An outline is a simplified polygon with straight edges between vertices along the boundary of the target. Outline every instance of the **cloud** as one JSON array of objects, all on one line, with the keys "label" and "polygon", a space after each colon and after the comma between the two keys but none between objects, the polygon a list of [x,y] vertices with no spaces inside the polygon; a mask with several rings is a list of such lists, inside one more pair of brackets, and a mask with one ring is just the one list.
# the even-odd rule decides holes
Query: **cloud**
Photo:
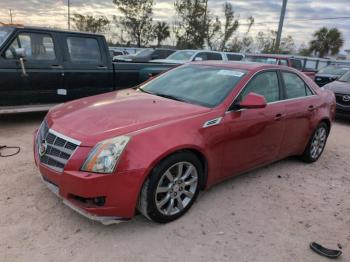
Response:
[{"label": "cloud", "polygon": [[[346,41],[344,46],[345,50],[350,48],[350,27],[348,26],[350,19],[344,20],[300,21],[300,19],[332,17],[349,16],[350,10],[349,0],[335,0],[331,1],[323,0],[294,0],[288,2],[286,16],[283,31],[283,35],[292,35],[298,44],[310,41],[313,32],[322,26],[339,28],[342,32]],[[13,14],[14,22],[28,25],[43,26],[66,28],[67,24],[67,0],[0,0],[0,21],[5,22],[9,22],[9,9],[13,9]],[[255,24],[252,29],[252,35],[260,31],[277,30],[281,6],[282,1],[272,0],[237,0],[231,2],[237,15],[239,15],[242,24],[246,23],[246,19],[252,15],[255,19]],[[111,0],[70,0],[71,4],[71,13],[77,13],[99,15],[104,15],[110,18],[119,14],[117,9]],[[155,0],[154,15],[154,20],[165,20],[171,23],[176,18],[174,9],[173,0]],[[222,7],[226,0],[209,0],[209,6],[213,14],[223,17]],[[237,33],[241,34],[245,32],[246,26],[242,25]]]}]

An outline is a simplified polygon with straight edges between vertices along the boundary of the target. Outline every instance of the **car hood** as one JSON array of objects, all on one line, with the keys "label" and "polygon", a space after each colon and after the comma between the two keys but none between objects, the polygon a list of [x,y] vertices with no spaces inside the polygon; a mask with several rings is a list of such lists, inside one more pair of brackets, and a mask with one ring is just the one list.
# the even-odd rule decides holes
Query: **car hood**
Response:
[{"label": "car hood", "polygon": [[47,117],[48,123],[51,129],[82,142],[82,146],[93,146],[98,142],[103,140],[121,135],[125,135],[137,131],[180,119],[210,111],[210,109],[203,107],[164,98],[131,89],[118,91],[77,100],[59,105],[51,109]]},{"label": "car hood", "polygon": [[324,88],[333,91],[335,93],[345,94],[349,94],[350,96],[350,83],[348,82],[335,81],[333,82],[328,84],[324,86]]}]

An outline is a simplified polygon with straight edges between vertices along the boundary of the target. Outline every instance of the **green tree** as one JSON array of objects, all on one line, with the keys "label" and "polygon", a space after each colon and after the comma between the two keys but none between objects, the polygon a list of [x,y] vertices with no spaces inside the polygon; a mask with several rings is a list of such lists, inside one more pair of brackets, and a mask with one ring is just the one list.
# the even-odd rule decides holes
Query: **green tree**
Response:
[{"label": "green tree", "polygon": [[239,25],[239,23],[238,19],[235,18],[235,16],[232,4],[227,2],[224,5],[224,13],[225,17],[224,30],[221,38],[222,40],[219,48],[222,52],[223,51],[226,49],[226,45],[229,40],[232,36],[234,32],[238,29]]},{"label": "green tree", "polygon": [[110,23],[110,21],[104,16],[99,17],[95,17],[90,15],[86,15],[86,16],[79,14],[74,14],[72,20],[74,24],[74,28],[79,31],[89,32],[94,33],[101,33],[106,31],[107,27]]},{"label": "green tree", "polygon": [[176,15],[178,19],[175,23],[175,34],[177,41],[177,47],[184,49],[188,48],[199,49],[203,48],[208,35],[208,19],[209,15],[208,10],[208,0],[175,0],[174,6],[175,6]]},{"label": "green tree", "polygon": [[310,43],[310,50],[313,52],[317,53],[319,57],[323,57],[329,54],[333,55],[337,54],[344,43],[344,40],[342,34],[337,28],[333,28],[329,29],[325,27],[323,27],[317,31],[313,34],[314,38]]},{"label": "green tree", "polygon": [[154,33],[157,40],[157,45],[158,47],[161,46],[162,41],[163,41],[170,37],[170,32],[169,25],[165,22],[158,21],[154,27]]},{"label": "green tree", "polygon": [[153,24],[152,25],[153,17],[153,0],[113,0],[113,2],[121,13],[122,17],[118,18],[114,18],[118,25],[122,25],[128,34],[131,41],[136,43],[138,47],[144,46],[154,39]]}]

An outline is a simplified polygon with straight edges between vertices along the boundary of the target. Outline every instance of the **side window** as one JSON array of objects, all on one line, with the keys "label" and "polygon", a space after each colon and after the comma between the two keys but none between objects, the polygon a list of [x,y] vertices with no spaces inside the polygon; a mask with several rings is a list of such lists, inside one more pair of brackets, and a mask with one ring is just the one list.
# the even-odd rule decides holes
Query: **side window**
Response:
[{"label": "side window", "polygon": [[226,54],[227,57],[229,61],[239,61],[243,60],[243,56],[238,54]]},{"label": "side window", "polygon": [[252,79],[244,89],[241,93],[239,97],[239,101],[242,101],[246,95],[252,92],[256,93],[260,95],[263,95],[268,103],[273,102],[280,100],[279,82],[278,79],[277,72],[274,72],[270,71],[272,72],[267,72],[261,73]]},{"label": "side window", "polygon": [[79,63],[96,64],[101,63],[102,57],[101,53],[97,39],[93,38],[77,37],[68,37],[67,40],[68,49],[71,61],[74,63]]},{"label": "side window", "polygon": [[219,53],[211,53],[210,52],[206,53],[207,55],[207,59],[210,60],[223,60],[222,55]]},{"label": "side window", "polygon": [[317,61],[315,60],[313,60],[307,59],[305,64],[305,68],[308,69],[316,69],[316,65]]},{"label": "side window", "polygon": [[301,70],[302,70],[302,63],[300,59],[291,59],[291,66],[296,69]]},{"label": "side window", "polygon": [[199,53],[195,56],[194,61],[196,61],[196,58],[202,58],[203,61],[208,60],[206,53],[202,52],[200,53]]},{"label": "side window", "polygon": [[281,65],[288,66],[288,61],[285,59],[280,59],[278,64]]},{"label": "side window", "polygon": [[308,96],[313,94],[312,92],[302,79],[297,75],[293,73],[286,72],[282,72],[282,74],[285,85],[287,99],[302,97]]},{"label": "side window", "polygon": [[15,50],[19,48],[23,48],[28,61],[43,60],[55,60],[56,58],[54,45],[53,40],[51,36],[46,34],[30,33],[20,33],[12,43],[5,53],[5,58],[12,59],[16,59],[16,54]]}]

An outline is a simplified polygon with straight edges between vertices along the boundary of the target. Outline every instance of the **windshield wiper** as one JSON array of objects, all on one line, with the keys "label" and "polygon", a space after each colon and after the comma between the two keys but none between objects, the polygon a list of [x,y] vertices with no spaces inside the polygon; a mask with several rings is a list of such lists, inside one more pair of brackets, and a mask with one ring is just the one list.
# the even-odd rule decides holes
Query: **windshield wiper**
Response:
[{"label": "windshield wiper", "polygon": [[156,93],[152,93],[152,94],[162,97],[178,101],[184,102],[188,102],[188,101],[182,98],[172,95],[168,94]]},{"label": "windshield wiper", "polygon": [[154,93],[150,92],[147,91],[142,88],[138,87],[134,88],[138,91],[144,92],[145,93],[154,95]]},{"label": "windshield wiper", "polygon": [[184,99],[173,95],[160,93],[155,93],[147,91],[141,88],[139,88],[135,89],[145,93],[158,96],[174,100],[183,102],[187,102],[188,104],[188,101]]}]

